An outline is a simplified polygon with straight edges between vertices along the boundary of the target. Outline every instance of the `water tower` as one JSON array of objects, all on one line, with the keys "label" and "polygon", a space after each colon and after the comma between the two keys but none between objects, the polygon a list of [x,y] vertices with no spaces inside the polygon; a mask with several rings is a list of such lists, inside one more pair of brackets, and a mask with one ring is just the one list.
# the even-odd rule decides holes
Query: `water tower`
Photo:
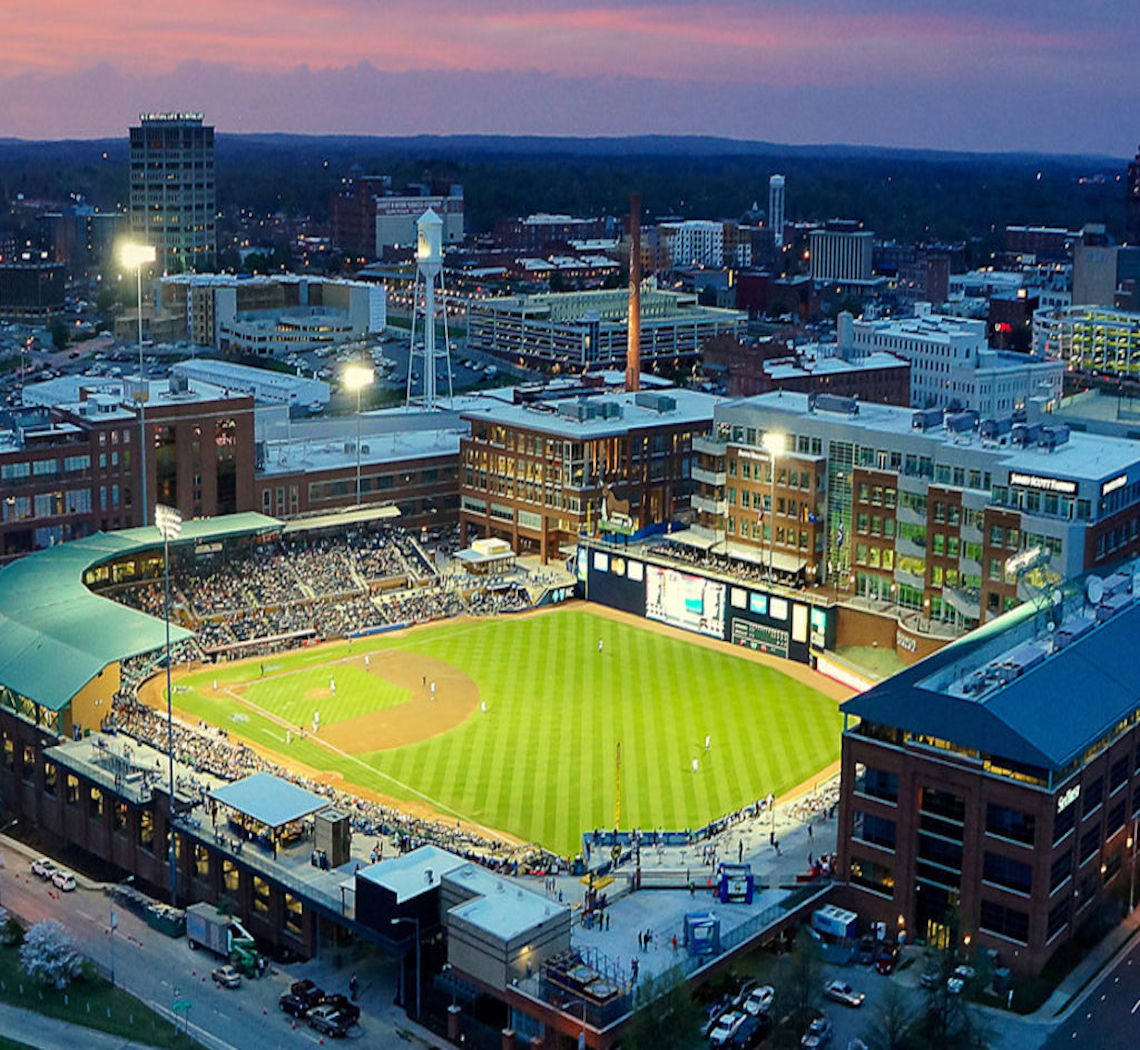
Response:
[{"label": "water tower", "polygon": [[[413,307],[407,389],[407,401],[409,405],[414,403],[430,410],[437,407],[437,358],[442,357],[445,363],[448,389],[448,396],[452,397],[452,379],[446,305],[443,295],[442,256],[443,221],[435,211],[429,208],[417,222],[416,278],[413,293]],[[443,309],[444,344],[442,352],[436,353],[435,297],[437,280]],[[423,369],[420,395],[413,397],[413,381],[418,357]],[[423,305],[423,342],[418,347],[416,339],[416,321],[420,313],[421,293]]]}]

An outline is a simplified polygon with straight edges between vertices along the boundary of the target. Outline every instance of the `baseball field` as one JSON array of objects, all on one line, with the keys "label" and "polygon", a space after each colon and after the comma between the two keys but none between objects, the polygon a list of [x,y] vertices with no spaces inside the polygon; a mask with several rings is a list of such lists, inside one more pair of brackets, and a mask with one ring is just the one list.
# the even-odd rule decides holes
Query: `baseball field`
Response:
[{"label": "baseball field", "polygon": [[[617,743],[621,744],[621,826],[692,828],[771,792],[780,796],[838,759],[841,721],[835,687],[813,681],[808,670],[711,645],[669,629],[590,612],[580,606],[520,616],[450,621],[371,638],[208,668],[175,677],[174,705],[183,716],[216,724],[279,761],[382,798],[541,844],[564,855],[578,851],[582,830],[614,823]],[[143,700],[165,707],[162,683],[156,678],[143,690]]]}]

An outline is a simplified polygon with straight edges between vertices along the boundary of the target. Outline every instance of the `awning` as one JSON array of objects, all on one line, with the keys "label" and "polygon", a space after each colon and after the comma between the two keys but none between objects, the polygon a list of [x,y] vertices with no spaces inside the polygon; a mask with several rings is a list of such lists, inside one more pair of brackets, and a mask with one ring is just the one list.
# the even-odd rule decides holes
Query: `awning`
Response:
[{"label": "awning", "polygon": [[257,822],[271,828],[278,828],[328,807],[330,803],[323,797],[300,788],[288,781],[268,773],[259,773],[208,792],[210,798],[239,812]]},{"label": "awning", "polygon": [[[765,547],[758,548],[729,541],[726,545],[725,553],[731,558],[752,563],[766,568],[769,563],[769,550]],[[773,551],[771,559],[771,563],[774,570],[788,573],[798,572],[806,566],[807,562],[806,556],[790,555],[780,551]]]},{"label": "awning", "polygon": [[393,504],[384,505],[355,507],[342,511],[291,520],[286,523],[282,531],[287,535],[328,528],[333,528],[360,523],[393,519],[401,516],[397,506]]},{"label": "awning", "polygon": [[676,543],[703,551],[707,551],[720,542],[716,537],[708,537],[689,528],[679,531],[667,534],[663,538]]}]

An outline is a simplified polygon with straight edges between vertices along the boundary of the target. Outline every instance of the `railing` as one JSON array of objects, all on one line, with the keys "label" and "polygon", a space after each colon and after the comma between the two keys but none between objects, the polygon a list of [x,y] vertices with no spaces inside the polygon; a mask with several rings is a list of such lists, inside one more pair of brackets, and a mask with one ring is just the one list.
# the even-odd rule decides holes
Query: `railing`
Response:
[{"label": "railing", "polygon": [[726,484],[727,477],[725,471],[713,471],[703,468],[694,466],[691,470],[692,479],[697,482],[712,486],[722,486]]},{"label": "railing", "polygon": [[694,510],[714,515],[723,516],[727,514],[727,502],[724,500],[714,500],[694,494],[691,498],[691,504]]},{"label": "railing", "polygon": [[726,451],[726,444],[720,441],[715,438],[703,435],[697,435],[692,438],[691,446],[694,453],[716,456],[723,456]]}]

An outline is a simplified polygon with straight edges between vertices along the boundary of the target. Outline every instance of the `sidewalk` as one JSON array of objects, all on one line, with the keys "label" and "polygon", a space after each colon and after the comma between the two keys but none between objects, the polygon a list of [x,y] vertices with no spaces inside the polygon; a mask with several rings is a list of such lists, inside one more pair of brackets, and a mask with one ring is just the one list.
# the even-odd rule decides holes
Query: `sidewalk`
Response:
[{"label": "sidewalk", "polygon": [[77,1047],[82,1047],[86,1050],[149,1050],[148,1044],[126,1041],[120,1037],[45,1016],[0,1002],[0,1029],[7,1037],[40,1050],[73,1050]]},{"label": "sidewalk", "polygon": [[1060,983],[1043,1005],[1034,1014],[1026,1016],[1026,1020],[1055,1022],[1062,1020],[1076,1004],[1075,998],[1105,967],[1110,966],[1131,940],[1132,936],[1140,929],[1140,907],[1136,909],[1106,935],[1096,946]]}]

